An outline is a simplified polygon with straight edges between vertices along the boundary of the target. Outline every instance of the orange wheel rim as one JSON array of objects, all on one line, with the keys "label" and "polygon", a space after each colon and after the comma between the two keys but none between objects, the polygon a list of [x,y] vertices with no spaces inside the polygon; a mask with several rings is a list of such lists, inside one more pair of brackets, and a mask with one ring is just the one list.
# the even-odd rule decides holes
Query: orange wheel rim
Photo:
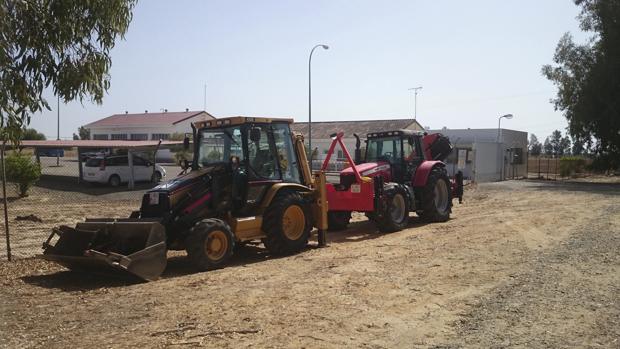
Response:
[{"label": "orange wheel rim", "polygon": [[284,212],[282,220],[282,227],[284,234],[288,239],[292,240],[296,240],[300,238],[303,234],[305,229],[305,216],[304,212],[301,207],[296,205],[292,205],[287,208]]},{"label": "orange wheel rim", "polygon": [[215,230],[210,232],[205,242],[205,251],[208,258],[212,260],[219,260],[225,255],[228,248],[228,240],[226,235],[223,231]]}]

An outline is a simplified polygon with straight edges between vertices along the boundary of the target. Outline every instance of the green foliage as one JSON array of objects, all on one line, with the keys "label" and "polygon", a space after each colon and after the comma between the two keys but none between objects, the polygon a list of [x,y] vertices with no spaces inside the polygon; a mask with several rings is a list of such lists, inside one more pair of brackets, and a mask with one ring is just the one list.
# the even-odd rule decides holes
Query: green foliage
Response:
[{"label": "green foliage", "polygon": [[567,33],[561,38],[556,48],[554,59],[555,65],[545,65],[542,70],[543,74],[558,87],[558,93],[553,101],[556,109],[563,112],[569,123],[569,131],[574,140],[585,143],[587,149],[595,142],[594,150],[599,156],[600,161],[609,161],[609,167],[620,161],[620,0],[575,0],[575,4],[582,7],[579,18],[581,30],[594,34],[585,44],[578,44],[574,42],[571,35]]},{"label": "green foliage", "polygon": [[62,98],[65,102],[77,99],[82,101],[88,96],[99,105],[110,85],[110,77],[108,73],[111,63],[109,52],[114,47],[117,37],[123,37],[132,18],[132,10],[137,0],[112,0],[78,1],[48,0],[0,0],[0,137],[3,142],[19,143],[22,128],[30,123],[30,115],[50,108],[42,94],[45,89],[51,86],[54,93]]},{"label": "green foliage", "polygon": [[41,166],[29,156],[21,154],[17,152],[12,152],[5,160],[7,182],[14,183],[21,197],[27,196],[29,188],[38,181],[41,175]]},{"label": "green foliage", "polygon": [[544,142],[543,148],[544,152],[545,155],[549,156],[553,155],[553,147],[551,144],[549,137],[547,137]]},{"label": "green foliage", "polygon": [[180,164],[185,160],[190,161],[192,160],[192,156],[190,152],[183,149],[182,149],[180,150],[179,150],[174,153],[175,163]]},{"label": "green foliage", "polygon": [[206,157],[208,158],[206,159],[213,161],[217,161],[221,160],[222,156],[222,154],[219,150],[215,149],[214,149],[208,153]]},{"label": "green foliage", "polygon": [[594,158],[592,163],[587,168],[591,170],[597,172],[603,172],[616,171],[620,170],[620,160],[616,157],[609,154],[600,154]]},{"label": "green foliage", "polygon": [[574,139],[573,142],[572,151],[572,155],[576,156],[581,155],[586,153],[585,144],[585,142],[579,139]]},{"label": "green foliage", "polygon": [[530,155],[534,156],[538,156],[541,154],[542,150],[542,145],[538,140],[535,134],[531,134],[528,146],[528,150]]},{"label": "green foliage", "polygon": [[[80,126],[78,129],[78,134],[79,138],[77,139],[85,140],[89,140],[90,138],[90,129],[83,127],[85,126]],[[74,138],[75,140],[75,137]]]},{"label": "green foliage", "polygon": [[22,132],[21,140],[46,140],[46,138],[44,134],[40,133],[36,130],[33,128],[24,128]]},{"label": "green foliage", "polygon": [[555,129],[550,136],[546,138],[543,146],[545,155],[552,156],[562,156],[566,154],[570,154],[571,144],[570,140],[567,135],[563,137],[561,131]]},{"label": "green foliage", "polygon": [[574,176],[575,174],[582,173],[584,170],[586,163],[585,158],[579,157],[571,156],[573,157],[562,157],[559,164],[560,170],[560,176],[565,177]]},{"label": "green foliage", "polygon": [[172,141],[183,141],[185,137],[185,134],[183,133],[175,132],[169,136],[169,140]]}]

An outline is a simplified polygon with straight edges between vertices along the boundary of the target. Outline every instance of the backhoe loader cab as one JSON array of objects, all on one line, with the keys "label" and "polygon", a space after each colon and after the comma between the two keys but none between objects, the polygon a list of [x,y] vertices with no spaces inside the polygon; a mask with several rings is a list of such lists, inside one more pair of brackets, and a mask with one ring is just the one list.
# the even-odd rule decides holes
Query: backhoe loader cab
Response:
[{"label": "backhoe loader cab", "polygon": [[[313,179],[308,165],[301,135],[293,135],[290,129],[291,119],[233,117],[209,121],[203,121],[193,124],[193,160],[185,166],[183,174],[146,192],[139,211],[133,212],[130,219],[109,219],[89,220],[88,232],[79,225],[75,228],[65,227],[52,233],[61,237],[54,247],[47,241],[44,257],[74,268],[92,264],[94,255],[101,264],[125,270],[143,279],[150,280],[161,274],[165,265],[165,251],[185,249],[190,260],[202,271],[223,266],[232,254],[236,245],[253,240],[261,240],[271,252],[281,254],[293,253],[305,247],[313,227],[327,229],[327,208],[325,204],[325,176],[319,173]],[[122,267],[129,264],[147,266],[159,265],[161,270],[156,271]],[[157,253],[137,255],[142,261],[131,260],[129,254],[141,253],[143,249],[158,249]],[[134,241],[130,252],[123,240],[124,236],[132,236]],[[151,226],[162,227],[155,230],[166,234],[153,235]],[[71,252],[63,251],[62,246],[71,245]],[[156,235],[163,241],[153,241]],[[189,147],[189,141],[184,141],[185,146]],[[136,229],[140,224],[147,227]]]}]

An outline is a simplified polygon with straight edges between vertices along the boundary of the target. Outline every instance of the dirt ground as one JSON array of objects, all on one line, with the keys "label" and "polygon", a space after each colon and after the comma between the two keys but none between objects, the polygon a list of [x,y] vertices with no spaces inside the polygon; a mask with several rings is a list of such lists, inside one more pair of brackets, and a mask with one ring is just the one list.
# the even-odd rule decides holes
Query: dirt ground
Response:
[{"label": "dirt ground", "polygon": [[0,263],[0,348],[128,347],[299,348],[411,348],[510,347],[533,348],[582,347],[620,348],[620,186],[616,183],[564,183],[521,181],[483,184],[466,192],[465,202],[455,207],[450,222],[425,225],[412,216],[410,228],[397,233],[380,234],[361,216],[347,231],[330,234],[329,248],[310,248],[292,257],[272,258],[259,247],[250,247],[237,256],[230,267],[210,272],[195,274],[184,256],[170,256],[168,269],[159,281],[132,285],[106,277],[77,274],[38,260],[23,260]]},{"label": "dirt ground", "polygon": [[[125,188],[113,188],[101,185],[92,185],[88,183],[77,184],[77,178],[57,176],[45,177],[34,187],[30,191],[29,196],[20,199],[12,185],[8,186],[9,215],[12,255],[17,258],[32,257],[42,252],[41,245],[51,232],[53,227],[64,225],[72,226],[88,217],[128,217],[132,210],[138,210],[144,190],[153,186],[149,183],[138,183],[135,190],[131,191]],[[3,241],[0,247],[0,259],[6,260],[6,249]],[[5,231],[4,224],[0,224],[0,232],[4,241]],[[18,217],[27,217],[31,219],[18,220]]]}]

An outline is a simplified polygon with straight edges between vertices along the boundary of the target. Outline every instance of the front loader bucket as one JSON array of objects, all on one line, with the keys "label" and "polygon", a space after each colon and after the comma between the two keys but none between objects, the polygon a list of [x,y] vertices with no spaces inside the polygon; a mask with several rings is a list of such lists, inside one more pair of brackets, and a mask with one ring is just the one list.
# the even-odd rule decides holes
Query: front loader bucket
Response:
[{"label": "front loader bucket", "polygon": [[[167,256],[165,228],[159,222],[138,220],[89,220],[77,224],[75,229],[64,225],[54,229],[47,241],[43,245],[44,251],[41,257],[47,260],[56,262],[72,270],[77,270],[95,272],[120,272],[126,275],[148,281],[156,280],[163,272],[166,266]],[[57,236],[59,237],[55,243],[50,242]]]}]

